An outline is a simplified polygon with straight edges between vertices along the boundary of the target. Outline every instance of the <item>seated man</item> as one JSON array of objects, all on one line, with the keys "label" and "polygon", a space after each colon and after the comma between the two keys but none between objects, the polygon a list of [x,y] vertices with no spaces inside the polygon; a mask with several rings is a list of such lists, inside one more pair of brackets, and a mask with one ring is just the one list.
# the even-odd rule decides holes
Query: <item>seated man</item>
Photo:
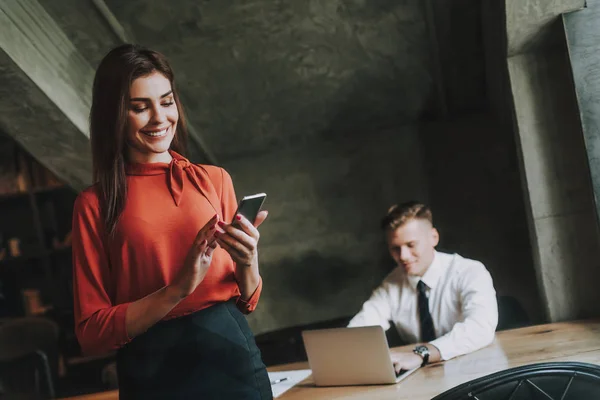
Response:
[{"label": "seated man", "polygon": [[408,343],[421,343],[412,351],[393,351],[392,356],[396,370],[409,369],[430,363],[445,360],[477,350],[492,342],[498,321],[498,310],[496,296],[491,276],[482,263],[464,258],[457,254],[446,254],[434,250],[439,241],[439,232],[433,227],[431,210],[426,206],[415,202],[392,206],[382,221],[389,251],[397,266],[384,280],[363,305],[362,309],[349,323],[348,327],[380,325],[386,330],[390,327],[389,321],[393,322],[401,338]]}]

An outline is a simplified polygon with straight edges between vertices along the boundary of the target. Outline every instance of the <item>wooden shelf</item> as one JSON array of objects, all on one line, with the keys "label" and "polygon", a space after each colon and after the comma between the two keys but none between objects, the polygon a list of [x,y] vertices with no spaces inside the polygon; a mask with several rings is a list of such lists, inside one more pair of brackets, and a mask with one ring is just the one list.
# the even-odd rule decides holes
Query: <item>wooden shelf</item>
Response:
[{"label": "wooden shelf", "polygon": [[[44,307],[44,316],[57,322],[63,332],[73,332],[73,309],[71,264],[70,260],[71,246],[53,248],[65,244],[69,244],[68,237],[71,228],[72,208],[78,192],[62,182],[16,143],[13,139],[5,138],[0,134],[0,171],[2,171],[2,189],[24,191],[0,193],[0,234],[3,247],[7,248],[4,259],[0,260],[0,277],[4,298],[0,304],[1,313],[0,317],[23,317],[30,311],[41,310],[38,306]],[[67,334],[59,343],[59,353],[64,354],[80,355],[80,348],[75,337]],[[19,239],[20,247],[20,256],[11,258],[8,249],[10,239]],[[72,361],[74,371],[85,365],[86,358],[76,358]],[[79,376],[75,373],[74,380]]]},{"label": "wooden shelf", "polygon": [[42,193],[51,192],[56,190],[60,190],[68,188],[68,186],[66,185],[58,185],[58,186],[38,187],[33,189],[32,192],[35,193]]},{"label": "wooden shelf", "polygon": [[88,356],[76,356],[67,358],[66,361],[67,365],[74,366],[83,364],[100,360],[104,360],[109,361],[113,360],[116,356],[116,352],[110,352],[105,354],[100,355]]},{"label": "wooden shelf", "polygon": [[42,258],[46,256],[46,252],[41,252],[39,253],[38,253],[26,255],[15,257],[8,257],[1,260],[0,261],[0,265],[8,264],[21,263]]},{"label": "wooden shelf", "polygon": [[0,201],[6,201],[24,199],[29,195],[29,192],[14,192],[10,193],[6,193],[0,194]]},{"label": "wooden shelf", "polygon": [[50,187],[36,188],[31,191],[36,195],[50,194],[58,191],[65,190],[70,189],[68,190],[73,190],[72,188],[66,185],[63,185],[59,186],[54,186]]},{"label": "wooden shelf", "polygon": [[[34,195],[41,194],[45,194],[50,193],[61,190],[69,189],[69,186],[65,185],[57,186],[34,188],[30,190]],[[0,200],[6,200],[17,199],[27,197],[30,193],[29,191],[20,191],[22,192],[2,193],[0,195]]]},{"label": "wooden shelf", "polygon": [[46,257],[58,254],[65,254],[71,251],[71,246],[63,248],[57,249],[52,249],[33,254],[25,255],[17,257],[10,257],[0,260],[0,265],[11,264],[16,264],[33,260],[37,260]]}]

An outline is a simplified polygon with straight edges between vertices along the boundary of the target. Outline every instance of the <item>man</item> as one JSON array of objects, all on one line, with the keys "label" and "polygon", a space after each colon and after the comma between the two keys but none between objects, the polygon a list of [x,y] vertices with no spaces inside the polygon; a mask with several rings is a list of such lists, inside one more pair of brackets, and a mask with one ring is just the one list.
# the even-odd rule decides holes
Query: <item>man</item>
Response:
[{"label": "man", "polygon": [[389,251],[397,266],[384,280],[363,305],[362,309],[349,323],[348,327],[380,325],[386,330],[391,327],[388,321],[392,321],[402,339],[409,343],[423,343],[416,346],[413,351],[393,351],[392,356],[396,370],[410,369],[430,363],[448,359],[477,350],[492,343],[498,320],[498,311],[496,297],[491,276],[482,263],[453,254],[446,254],[434,250],[439,241],[439,233],[433,226],[431,210],[426,206],[415,202],[392,206],[380,224],[384,230]]}]

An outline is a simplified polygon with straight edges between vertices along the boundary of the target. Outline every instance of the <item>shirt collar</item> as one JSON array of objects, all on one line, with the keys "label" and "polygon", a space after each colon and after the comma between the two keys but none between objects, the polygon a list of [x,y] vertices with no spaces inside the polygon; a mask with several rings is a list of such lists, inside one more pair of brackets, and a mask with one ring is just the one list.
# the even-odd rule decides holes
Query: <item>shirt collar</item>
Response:
[{"label": "shirt collar", "polygon": [[191,182],[194,187],[206,198],[216,212],[223,218],[220,205],[220,200],[208,173],[203,167],[192,163],[186,158],[172,150],[168,150],[173,159],[168,163],[136,163],[126,164],[126,174],[143,176],[167,174],[167,185],[175,204],[179,206],[183,196],[186,179]]},{"label": "shirt collar", "polygon": [[423,276],[408,276],[408,281],[411,287],[416,290],[418,282],[422,280],[426,284],[429,289],[434,289],[439,281],[443,271],[443,265],[442,258],[438,252],[434,250],[434,258],[431,264]]}]

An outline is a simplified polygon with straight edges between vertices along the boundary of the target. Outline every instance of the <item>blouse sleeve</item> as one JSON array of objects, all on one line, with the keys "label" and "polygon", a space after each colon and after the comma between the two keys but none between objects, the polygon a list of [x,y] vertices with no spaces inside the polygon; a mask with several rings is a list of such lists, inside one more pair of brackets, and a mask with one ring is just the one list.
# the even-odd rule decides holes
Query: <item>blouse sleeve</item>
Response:
[{"label": "blouse sleeve", "polygon": [[[222,182],[221,204],[224,221],[230,221],[232,220],[237,209],[237,201],[231,177],[228,172],[221,168]],[[236,305],[241,312],[248,314],[255,310],[262,291],[262,277],[261,277],[257,288],[250,298],[245,301],[239,296],[236,301]]]},{"label": "blouse sleeve", "polygon": [[84,354],[97,354],[106,353],[119,348],[131,340],[126,331],[126,313],[129,303],[116,305],[112,301],[113,288],[110,282],[109,273],[109,263],[104,241],[103,225],[99,210],[99,203],[96,196],[93,192],[87,191],[80,194],[74,204],[72,235],[74,311],[75,317],[75,332]]}]

